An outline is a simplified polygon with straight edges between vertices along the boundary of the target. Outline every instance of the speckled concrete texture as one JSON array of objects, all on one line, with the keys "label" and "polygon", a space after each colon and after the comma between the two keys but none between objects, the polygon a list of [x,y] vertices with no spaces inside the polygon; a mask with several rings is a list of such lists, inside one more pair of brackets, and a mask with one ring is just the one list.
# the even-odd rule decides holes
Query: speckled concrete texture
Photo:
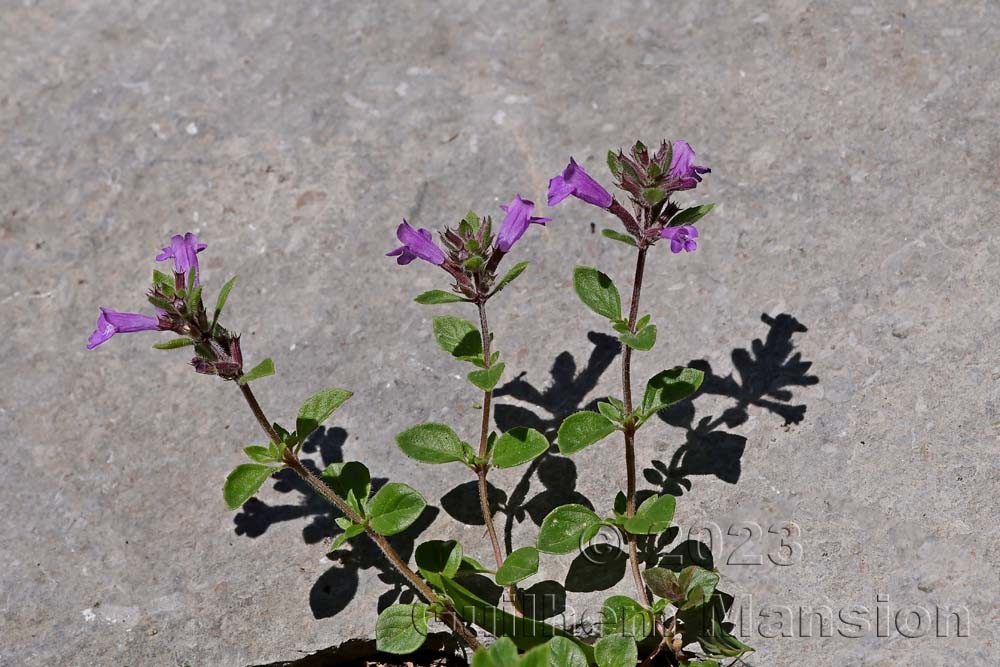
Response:
[{"label": "speckled concrete texture", "polygon": [[[492,213],[516,192],[542,203],[547,181],[571,155],[607,183],[603,153],[637,139],[686,138],[713,172],[686,201],[720,204],[702,226],[699,252],[680,256],[658,246],[650,259],[642,305],[661,326],[656,351],[636,356],[637,378],[692,360],[712,369],[705,392],[641,432],[638,445],[644,488],[677,492],[680,538],[714,536],[716,563],[737,603],[756,667],[990,665],[997,661],[1000,542],[994,499],[998,490],[998,204],[1000,6],[995,2],[595,2],[253,2],[5,2],[0,13],[0,444],[0,666],[239,666],[286,660],[372,632],[377,608],[402,592],[363,540],[332,561],[325,554],[333,518],[291,478],[275,479],[243,512],[227,513],[219,489],[226,474],[261,437],[232,385],[191,372],[184,353],[151,351],[156,334],[124,335],[91,353],[83,348],[100,306],[140,310],[154,255],[173,232],[193,230],[208,244],[201,275],[210,293],[239,273],[225,320],[242,333],[248,360],[272,356],[280,374],[258,384],[260,400],[273,419],[289,420],[305,396],[328,385],[357,391],[307,453],[318,465],[345,457],[422,491],[434,506],[421,520],[425,537],[457,538],[485,562],[489,556],[481,525],[470,524],[461,468],[416,466],[395,450],[393,434],[421,420],[444,420],[469,437],[477,428],[476,395],[430,337],[431,315],[463,308],[417,306],[413,295],[448,282],[427,264],[401,267],[384,257],[401,216],[428,228],[454,222],[470,208]],[[615,220],[579,202],[567,202],[514,248],[531,269],[491,304],[494,330],[508,367],[498,421],[549,425],[572,409],[616,390],[618,358],[570,287],[574,263],[597,265],[628,287],[631,251],[596,234]],[[624,479],[620,443],[609,440],[567,460],[552,456],[522,481],[523,469],[497,473],[516,547],[533,539],[546,508],[582,495],[604,513]],[[601,604],[600,576],[578,573],[566,606],[581,616]],[[830,606],[831,637],[803,637],[800,609]],[[564,579],[573,559],[546,557],[537,582]],[[796,621],[782,637],[783,607]]]}]

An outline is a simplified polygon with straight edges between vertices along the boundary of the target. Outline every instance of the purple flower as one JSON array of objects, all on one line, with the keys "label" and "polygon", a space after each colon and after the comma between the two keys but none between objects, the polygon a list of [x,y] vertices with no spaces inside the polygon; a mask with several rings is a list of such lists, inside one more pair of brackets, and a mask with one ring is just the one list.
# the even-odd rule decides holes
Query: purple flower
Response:
[{"label": "purple flower", "polygon": [[187,276],[192,267],[195,271],[195,286],[199,280],[199,269],[197,254],[206,248],[207,244],[199,243],[197,237],[194,233],[189,232],[183,235],[174,235],[171,239],[171,245],[164,248],[160,254],[155,257],[158,262],[173,258],[174,262],[174,272]]},{"label": "purple flower", "polygon": [[671,239],[671,252],[678,253],[682,251],[691,252],[697,248],[697,243],[694,239],[698,238],[698,233],[696,228],[689,226],[681,226],[664,228],[661,232],[661,238]]},{"label": "purple flower", "polygon": [[551,179],[549,183],[548,196],[548,206],[554,206],[571,195],[593,205],[607,209],[612,205],[613,196],[596,181],[580,166],[571,157],[570,162],[561,174]]},{"label": "purple flower", "polygon": [[93,349],[111,338],[117,333],[130,333],[142,331],[153,331],[162,329],[159,319],[149,315],[119,312],[101,308],[101,313],[97,321],[96,329],[91,335],[88,341],[87,350]]},{"label": "purple flower", "polygon": [[518,193],[508,205],[499,207],[506,212],[506,215],[494,243],[495,247],[502,252],[509,252],[514,243],[524,234],[530,223],[545,225],[551,218],[531,216],[535,204],[531,201],[522,199]]},{"label": "purple flower", "polygon": [[672,143],[672,157],[669,172],[669,176],[679,181],[678,185],[671,189],[683,190],[694,189],[702,179],[700,174],[712,172],[708,167],[694,165],[695,153],[689,144],[682,140],[677,140]]},{"label": "purple flower", "polygon": [[397,229],[396,236],[403,245],[391,251],[385,255],[397,257],[397,263],[401,265],[410,264],[416,257],[436,265],[442,265],[446,258],[445,254],[433,241],[432,233],[425,228],[415,229],[404,219]]}]

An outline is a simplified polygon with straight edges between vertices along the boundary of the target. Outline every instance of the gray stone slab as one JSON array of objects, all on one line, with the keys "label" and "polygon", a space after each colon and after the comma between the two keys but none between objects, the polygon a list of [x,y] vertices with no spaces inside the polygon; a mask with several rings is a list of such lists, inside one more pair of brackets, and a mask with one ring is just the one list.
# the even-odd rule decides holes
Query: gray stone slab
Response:
[{"label": "gray stone slab", "polygon": [[[754,665],[986,665],[996,660],[999,539],[993,499],[997,492],[997,196],[1000,6],[992,2],[572,2],[197,3],[185,2],[7,2],[0,16],[0,313],[4,334],[0,342],[0,507],[0,665],[246,665],[282,660],[372,633],[376,601],[393,590],[363,543],[342,564],[325,558],[329,516],[285,480],[269,484],[250,513],[226,513],[219,494],[223,477],[260,436],[232,386],[191,373],[182,354],[149,351],[154,335],[122,337],[92,353],[83,348],[99,306],[140,309],[153,255],[172,232],[194,230],[207,242],[203,278],[213,289],[238,272],[227,321],[243,332],[248,359],[275,358],[280,377],[260,382],[260,399],[273,418],[289,418],[305,395],[328,385],[356,390],[313,458],[360,458],[379,476],[409,482],[439,506],[461,470],[413,466],[395,450],[392,435],[419,420],[443,420],[468,433],[476,428],[475,396],[430,339],[431,310],[411,303],[415,293],[444,283],[427,265],[400,268],[384,257],[400,216],[436,228],[472,209],[488,213],[516,192],[543,202],[546,183],[571,154],[603,179],[603,152],[636,139],[687,138],[714,172],[688,201],[718,201],[694,255],[653,254],[642,305],[661,323],[660,346],[637,359],[639,378],[687,360],[707,360],[717,377],[738,381],[640,434],[639,461],[678,461],[686,480],[676,517],[684,531],[720,527],[719,563],[726,587],[744,606]],[[515,248],[533,267],[492,308],[498,345],[507,355],[509,374],[544,389],[558,354],[560,377],[585,367],[601,324],[578,304],[569,285],[572,264],[593,263],[629,284],[630,251],[593,233],[614,220],[573,201]],[[622,479],[620,445],[610,441],[542,471],[553,487],[578,490],[606,510]],[[823,606],[835,612],[866,606],[872,626],[858,639],[838,616],[831,637],[764,638],[776,607]],[[969,637],[878,637],[874,616],[910,607],[967,609]],[[809,329],[790,338],[819,384],[792,388],[787,404],[805,407],[789,424],[757,395],[787,375],[787,333],[761,320],[787,313]],[[463,524],[439,508],[426,535],[459,539],[485,560],[482,527]],[[766,532],[784,521],[800,526],[801,559],[781,567],[780,535]],[[750,399],[744,423],[704,430],[742,399]],[[615,361],[583,399],[615,391]],[[570,596],[573,610],[593,612],[605,592]],[[578,399],[562,382],[549,397],[557,412]],[[518,545],[538,530],[527,514],[512,522]],[[539,580],[560,576],[570,559],[545,558]],[[546,489],[535,475],[525,498],[536,510]],[[762,534],[741,550],[740,521]],[[508,396],[499,400],[551,418],[550,412]],[[515,470],[493,478],[508,491],[519,479]],[[763,565],[737,565],[747,556],[762,556]]]}]

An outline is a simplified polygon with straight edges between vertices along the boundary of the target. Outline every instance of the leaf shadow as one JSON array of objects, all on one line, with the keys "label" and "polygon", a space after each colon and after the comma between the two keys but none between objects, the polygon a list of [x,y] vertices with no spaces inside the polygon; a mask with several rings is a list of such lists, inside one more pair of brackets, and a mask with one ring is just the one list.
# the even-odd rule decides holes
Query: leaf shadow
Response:
[{"label": "leaf shadow", "polygon": [[[395,602],[412,602],[415,598],[410,587],[391,565],[376,545],[367,539],[353,539],[349,547],[327,554],[332,566],[313,584],[309,597],[310,607],[315,618],[329,618],[344,610],[357,593],[360,570],[378,569],[378,579],[389,587],[378,599],[379,612]],[[298,475],[287,469],[275,474],[272,487],[274,491],[294,498],[294,502],[273,505],[254,497],[234,516],[235,534],[255,538],[260,537],[272,526],[278,523],[308,518],[309,522],[302,529],[303,541],[310,545],[335,537],[344,531],[333,521],[340,514],[324,500],[317,496]],[[317,474],[332,463],[343,462],[343,448],[348,433],[338,426],[315,431],[301,448],[303,465]],[[416,537],[431,525],[440,512],[438,508],[428,505],[416,522],[404,531],[387,539],[401,557],[408,561],[412,555]],[[389,480],[378,477],[372,479],[372,494],[376,493]]]},{"label": "leaf shadow", "polygon": [[[659,488],[657,492],[681,495],[691,488],[691,476],[710,476],[735,485],[741,477],[741,465],[747,442],[746,437],[721,428],[735,429],[749,420],[749,407],[754,406],[780,416],[786,426],[801,423],[805,417],[807,407],[805,403],[793,404],[793,388],[812,386],[819,382],[818,376],[809,374],[813,362],[803,360],[800,352],[795,351],[794,335],[808,332],[807,327],[790,314],[783,313],[773,317],[764,313],[760,318],[769,328],[764,340],[754,339],[748,348],[736,348],[731,353],[734,371],[725,376],[717,375],[707,360],[693,360],[687,364],[704,372],[705,377],[698,394],[657,413],[662,421],[685,431],[685,442],[673,452],[669,463],[654,459],[642,472],[647,482]],[[724,410],[718,417],[697,415],[693,400],[702,395],[715,395],[733,399],[736,403]],[[640,492],[640,499],[648,496],[652,491]]]}]

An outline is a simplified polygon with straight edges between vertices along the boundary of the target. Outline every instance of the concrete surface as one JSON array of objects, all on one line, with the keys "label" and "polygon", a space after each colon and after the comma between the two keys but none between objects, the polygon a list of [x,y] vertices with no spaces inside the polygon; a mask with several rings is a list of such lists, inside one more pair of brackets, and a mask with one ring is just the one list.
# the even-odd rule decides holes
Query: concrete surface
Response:
[{"label": "concrete surface", "polygon": [[[280,375],[257,385],[271,417],[289,420],[303,397],[327,385],[356,390],[312,455],[319,462],[345,456],[420,489],[434,504],[461,479],[461,468],[412,466],[393,447],[393,434],[423,419],[445,420],[467,433],[476,430],[475,396],[429,336],[433,309],[411,303],[418,290],[444,286],[444,276],[424,264],[400,268],[386,258],[400,216],[431,228],[457,220],[469,207],[488,213],[517,192],[542,202],[547,180],[573,155],[607,183],[603,153],[635,139],[687,138],[714,172],[688,201],[718,201],[694,255],[653,254],[642,306],[661,323],[661,344],[636,362],[640,379],[670,365],[703,358],[722,379],[741,364],[746,372],[640,434],[639,460],[665,462],[685,446],[674,474],[687,480],[677,517],[685,532],[713,521],[724,536],[717,559],[728,591],[752,599],[751,665],[988,665],[997,659],[1000,534],[996,525],[998,378],[997,226],[1000,5],[994,2],[296,2],[4,2],[0,18],[0,358],[5,382],[0,387],[0,665],[248,665],[288,659],[372,632],[377,600],[396,596],[364,544],[341,564],[325,557],[330,517],[285,479],[269,484],[246,513],[226,513],[220,491],[223,477],[259,437],[233,386],[192,373],[182,352],[150,351],[155,334],[123,336],[91,353],[83,348],[100,306],[140,309],[154,254],[172,232],[197,231],[206,243],[203,278],[210,290],[239,273],[226,321],[243,332],[247,358],[274,357]],[[493,307],[494,329],[513,377],[544,389],[559,353],[557,389],[541,402],[559,412],[577,400],[566,378],[585,366],[599,322],[578,303],[569,285],[574,262],[593,263],[629,284],[630,251],[591,232],[615,221],[579,202],[559,206],[547,229],[533,228],[514,250],[533,266]],[[839,620],[831,637],[760,637],[759,609],[817,607],[887,609],[965,607],[969,637],[952,637],[844,636]],[[619,444],[608,442],[548,468],[548,479],[564,495],[575,488],[605,510],[622,480]],[[483,531],[437,509],[425,537],[457,537],[485,561]],[[780,542],[785,521],[800,526],[801,557],[785,567]],[[614,391],[618,364],[611,364],[586,400]],[[515,523],[515,543],[532,539],[537,529],[528,510]],[[760,314],[793,316],[808,332],[769,326]],[[523,502],[536,511],[548,501],[536,476]],[[569,559],[546,558],[541,579],[559,578]],[[604,593],[569,597],[574,610],[594,609]],[[791,394],[769,397],[784,408],[762,402],[762,394],[789,381]],[[498,402],[532,410],[547,419],[551,413],[509,396]],[[789,336],[808,368],[787,363]],[[494,478],[508,492],[519,480],[514,471]],[[775,341],[753,349],[774,328]]]}]

